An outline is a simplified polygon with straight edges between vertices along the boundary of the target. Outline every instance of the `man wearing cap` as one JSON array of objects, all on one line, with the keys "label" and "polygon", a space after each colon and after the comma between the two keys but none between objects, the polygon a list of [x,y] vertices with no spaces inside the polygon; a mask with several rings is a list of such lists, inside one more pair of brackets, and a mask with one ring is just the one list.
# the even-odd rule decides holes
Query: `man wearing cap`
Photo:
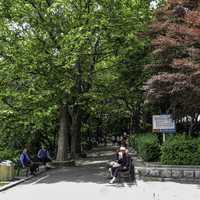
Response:
[{"label": "man wearing cap", "polygon": [[116,178],[117,178],[120,171],[126,171],[128,168],[128,156],[126,152],[126,148],[124,147],[120,147],[119,151],[117,155],[117,164],[119,165],[113,165],[111,169],[112,175],[113,177],[110,182],[111,184],[115,182]]}]

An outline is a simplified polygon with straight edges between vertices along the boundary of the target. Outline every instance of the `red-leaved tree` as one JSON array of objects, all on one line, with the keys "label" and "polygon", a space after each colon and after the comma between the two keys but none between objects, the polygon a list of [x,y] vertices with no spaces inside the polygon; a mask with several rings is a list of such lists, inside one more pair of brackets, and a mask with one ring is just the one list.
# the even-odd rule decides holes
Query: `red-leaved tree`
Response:
[{"label": "red-leaved tree", "polygon": [[149,33],[152,39],[152,62],[146,67],[151,70],[153,75],[147,82],[145,86],[148,101],[161,107],[162,112],[173,113],[178,122],[187,120],[190,124],[189,131],[192,132],[199,123],[200,105],[200,5],[199,0],[168,0],[165,5],[157,10],[155,14],[155,21],[151,24]]}]

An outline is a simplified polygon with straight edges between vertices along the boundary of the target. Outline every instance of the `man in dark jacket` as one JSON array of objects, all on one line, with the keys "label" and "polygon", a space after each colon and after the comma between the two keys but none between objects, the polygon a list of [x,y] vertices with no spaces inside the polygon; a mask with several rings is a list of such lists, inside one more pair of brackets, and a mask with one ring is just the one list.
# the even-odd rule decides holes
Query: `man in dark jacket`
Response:
[{"label": "man in dark jacket", "polygon": [[[21,154],[20,157],[20,163],[22,167],[22,168],[26,168],[30,169],[31,175],[35,175],[36,168],[33,164],[27,152],[27,151],[26,147]],[[28,170],[27,173],[26,175],[28,175]]]},{"label": "man in dark jacket", "polygon": [[46,164],[46,163],[51,161],[52,160],[50,156],[48,150],[47,152],[47,148],[46,150],[43,144],[40,150],[39,149],[37,156],[40,162],[42,162],[45,166]]}]

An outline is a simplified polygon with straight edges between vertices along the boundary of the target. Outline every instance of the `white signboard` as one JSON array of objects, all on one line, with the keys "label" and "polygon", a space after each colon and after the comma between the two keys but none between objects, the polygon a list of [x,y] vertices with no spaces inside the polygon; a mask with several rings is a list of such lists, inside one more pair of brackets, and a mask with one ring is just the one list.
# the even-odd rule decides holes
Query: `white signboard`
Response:
[{"label": "white signboard", "polygon": [[172,118],[171,115],[153,115],[153,132],[165,132],[163,133],[170,132],[175,132],[176,130],[175,126],[175,122]]}]

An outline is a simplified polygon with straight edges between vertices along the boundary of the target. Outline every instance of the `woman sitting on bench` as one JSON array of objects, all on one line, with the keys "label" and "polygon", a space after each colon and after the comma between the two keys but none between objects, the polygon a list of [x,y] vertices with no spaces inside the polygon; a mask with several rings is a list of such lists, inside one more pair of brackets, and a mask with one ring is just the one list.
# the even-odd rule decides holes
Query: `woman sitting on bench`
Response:
[{"label": "woman sitting on bench", "polygon": [[111,168],[111,173],[113,178],[112,178],[110,182],[111,184],[114,183],[117,178],[120,171],[124,171],[128,170],[129,160],[128,153],[126,152],[128,152],[125,147],[120,147],[120,149],[118,153],[117,154],[117,162],[113,162],[113,164]]}]

